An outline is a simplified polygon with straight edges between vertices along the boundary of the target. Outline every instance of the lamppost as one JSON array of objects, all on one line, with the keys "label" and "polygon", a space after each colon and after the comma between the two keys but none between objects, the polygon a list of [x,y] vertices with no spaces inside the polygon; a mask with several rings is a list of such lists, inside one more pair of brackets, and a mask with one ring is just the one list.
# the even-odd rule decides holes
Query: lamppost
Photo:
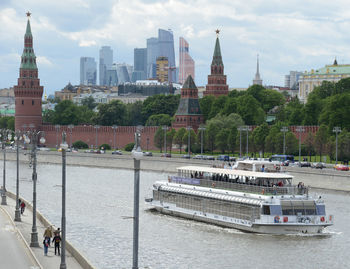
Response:
[{"label": "lamppost", "polygon": [[66,142],[66,134],[64,131],[62,134],[62,143],[60,146],[62,149],[62,207],[61,228],[62,233],[61,254],[61,258],[60,269],[66,269],[65,253],[66,235],[66,151],[68,147],[68,145]]},{"label": "lamppost", "polygon": [[142,158],[143,154],[141,148],[141,129],[140,127],[136,129],[135,136],[135,144],[133,149],[132,154],[134,161],[134,205],[133,228],[133,263],[132,268],[134,269],[138,269],[138,253],[139,231],[139,194],[140,182],[139,184],[140,178],[140,161]]},{"label": "lamppost", "polygon": [[245,126],[239,126],[238,129],[240,133],[240,153],[239,157],[241,158],[242,154],[242,134],[241,136],[242,131],[245,131]]},{"label": "lamppost", "polygon": [[246,134],[247,135],[246,140],[246,152],[248,159],[249,157],[249,131],[251,131],[251,127],[249,126],[245,126]]},{"label": "lamppost", "polygon": [[285,142],[285,136],[287,131],[288,133],[288,127],[285,126],[281,128],[280,131],[283,132],[284,137],[283,138],[283,155],[285,155],[285,145],[286,147]]},{"label": "lamppost", "polygon": [[15,133],[14,139],[16,142],[16,160],[17,164],[16,169],[16,203],[15,216],[14,220],[20,222],[21,220],[20,208],[19,201],[19,143],[22,139],[21,131],[19,130],[18,129]]},{"label": "lamppost", "polygon": [[301,161],[301,133],[302,133],[306,130],[301,126],[297,126],[296,130],[299,134],[299,164]]},{"label": "lamppost", "polygon": [[149,145],[149,137],[147,137],[147,151],[148,153]]},{"label": "lamppost", "polygon": [[3,129],[1,132],[0,137],[2,141],[2,148],[4,156],[3,157],[3,184],[1,196],[1,205],[7,205],[6,188],[6,149],[5,145],[6,141],[11,139],[11,135],[9,132],[9,130]]},{"label": "lamppost", "polygon": [[101,127],[99,125],[95,125],[94,127],[96,131],[96,137],[95,135],[96,141],[96,149],[98,149],[98,129]]},{"label": "lamppost", "polygon": [[55,125],[56,133],[56,149],[58,149],[58,144],[59,146],[58,139],[58,133],[60,129],[60,125],[56,124],[58,125]]},{"label": "lamppost", "polygon": [[40,138],[40,143],[45,143],[44,132],[42,131],[38,131],[34,130],[32,131],[27,131],[27,134],[25,138],[25,141],[32,144],[32,152],[31,152],[33,163],[32,182],[33,180],[33,222],[32,229],[30,246],[33,247],[39,247],[38,238],[37,228],[36,223],[36,183],[37,179],[36,164],[36,152],[38,140],[39,136]]},{"label": "lamppost", "polygon": [[191,137],[190,139],[192,127],[191,126],[187,126],[186,129],[188,132],[188,154],[190,157],[190,145]]},{"label": "lamppost", "polygon": [[117,125],[113,125],[112,127],[113,131],[113,142],[114,150],[116,150],[116,129],[119,127]]},{"label": "lamppost", "polygon": [[203,126],[202,126],[197,129],[200,131],[201,131],[201,155],[203,155],[203,132],[207,129]]},{"label": "lamppost", "polygon": [[338,144],[337,139],[338,141],[337,137],[339,132],[340,134],[341,130],[341,127],[334,127],[333,130],[334,133],[335,131],[336,135],[336,163],[337,165],[338,157],[337,159],[338,155]]},{"label": "lamppost", "polygon": [[71,123],[69,126],[68,124],[68,128],[70,133],[70,145],[69,145],[72,150],[72,130],[74,127],[73,123],[72,125]]},{"label": "lamppost", "polygon": [[168,127],[167,126],[163,126],[162,129],[163,131],[164,129],[164,153],[168,152],[167,151],[166,142],[166,133],[168,129]]}]

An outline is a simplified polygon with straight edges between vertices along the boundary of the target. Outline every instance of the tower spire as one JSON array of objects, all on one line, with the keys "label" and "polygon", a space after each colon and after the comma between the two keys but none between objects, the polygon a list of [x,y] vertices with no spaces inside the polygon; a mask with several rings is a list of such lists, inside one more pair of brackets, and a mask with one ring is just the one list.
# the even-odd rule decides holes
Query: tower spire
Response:
[{"label": "tower spire", "polygon": [[260,78],[259,67],[259,54],[257,54],[257,67],[255,77],[253,80],[253,85],[262,85],[262,79]]}]

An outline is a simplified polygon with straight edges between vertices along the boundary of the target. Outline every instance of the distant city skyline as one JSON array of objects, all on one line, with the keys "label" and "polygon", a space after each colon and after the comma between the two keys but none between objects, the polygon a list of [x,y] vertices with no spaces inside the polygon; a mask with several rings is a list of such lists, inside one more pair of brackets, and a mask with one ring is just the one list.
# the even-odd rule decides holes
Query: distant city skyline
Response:
[{"label": "distant city skyline", "polygon": [[[0,58],[2,63],[0,67],[0,88],[8,88],[16,84],[22,45],[19,37],[23,36],[27,9],[32,13],[31,21],[32,31],[36,38],[33,45],[36,52],[41,82],[48,95],[63,88],[67,83],[78,84],[80,80],[79,67],[80,56],[94,57],[98,61],[100,48],[105,45],[110,46],[117,54],[113,62],[133,64],[133,48],[146,48],[146,39],[157,34],[158,29],[172,29],[175,41],[182,35],[191,45],[191,55],[196,63],[195,82],[197,86],[205,86],[209,72],[215,37],[214,29],[221,29],[220,37],[221,49],[229,87],[249,87],[256,72],[256,55],[259,54],[260,74],[266,85],[284,85],[285,75],[292,70],[302,71],[321,68],[327,64],[331,64],[336,56],[339,64],[350,63],[350,47],[346,32],[350,25],[346,9],[342,8],[347,2],[340,0],[337,5],[324,1],[309,3],[307,9],[301,0],[297,0],[292,3],[270,1],[258,2],[250,0],[243,3],[221,0],[216,1],[202,0],[194,2],[185,2],[181,0],[164,1],[120,0],[108,0],[102,3],[90,0],[84,1],[63,0],[58,2],[34,2],[25,6],[23,2],[5,1],[0,4],[1,40]],[[178,43],[175,42],[175,59],[178,59]]]}]

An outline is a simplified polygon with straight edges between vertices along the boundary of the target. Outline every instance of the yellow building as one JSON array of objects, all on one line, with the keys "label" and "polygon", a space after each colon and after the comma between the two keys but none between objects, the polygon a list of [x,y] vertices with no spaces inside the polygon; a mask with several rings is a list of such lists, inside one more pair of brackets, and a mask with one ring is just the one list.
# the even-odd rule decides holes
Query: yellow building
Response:
[{"label": "yellow building", "polygon": [[332,65],[326,65],[325,67],[315,70],[312,69],[310,72],[306,72],[299,77],[299,92],[298,96],[301,102],[306,103],[309,93],[313,91],[314,88],[321,85],[323,80],[324,81],[337,82],[342,79],[350,77],[350,64],[344,65],[338,65],[336,59]]},{"label": "yellow building", "polygon": [[168,72],[169,74],[168,65],[168,59],[167,57],[159,56],[161,57],[157,57],[156,62],[156,76],[158,81],[161,82],[168,82]]}]

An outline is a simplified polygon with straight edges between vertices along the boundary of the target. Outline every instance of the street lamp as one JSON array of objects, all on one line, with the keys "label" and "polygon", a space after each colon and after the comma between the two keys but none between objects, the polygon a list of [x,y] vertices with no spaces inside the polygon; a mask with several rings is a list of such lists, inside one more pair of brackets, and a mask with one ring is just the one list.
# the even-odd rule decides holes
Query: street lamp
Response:
[{"label": "street lamp", "polygon": [[249,126],[245,126],[246,134],[247,135],[246,140],[246,153],[249,160],[249,131],[251,131],[251,127]]},{"label": "street lamp", "polygon": [[197,129],[200,131],[201,131],[201,155],[203,155],[203,131],[204,131],[207,129],[203,126],[202,126]]},{"label": "street lamp", "polygon": [[337,140],[338,140],[337,136],[338,138],[338,133],[342,132],[341,131],[341,127],[335,127],[332,129],[334,130],[332,131],[336,133],[336,165],[338,161],[338,142]]},{"label": "street lamp", "polygon": [[166,133],[168,129],[168,127],[167,126],[163,126],[162,129],[163,131],[164,129],[164,152],[165,154],[167,150],[166,145]]},{"label": "street lamp", "polygon": [[96,130],[96,137],[95,135],[96,141],[96,149],[98,149],[98,129],[101,127],[99,125],[95,125],[94,127]]},{"label": "street lamp", "polygon": [[302,133],[306,130],[301,126],[297,126],[296,130],[299,134],[299,164],[301,161],[301,133]]},{"label": "street lamp", "polygon": [[45,143],[44,132],[42,131],[30,130],[32,131],[27,131],[27,136],[26,134],[25,139],[26,143],[31,143],[32,145],[32,152],[31,152],[33,163],[32,182],[33,180],[33,222],[32,229],[30,246],[33,247],[39,247],[38,238],[37,228],[36,223],[36,183],[37,179],[36,164],[36,152],[38,140],[39,136],[40,138],[39,142],[41,143]]},{"label": "street lamp", "polygon": [[116,129],[119,127],[117,125],[113,125],[112,127],[114,136],[113,137],[114,150],[116,150]]},{"label": "street lamp", "polygon": [[70,148],[72,148],[72,130],[74,127],[73,123],[72,125],[71,123],[69,126],[68,124],[68,128],[70,133]]},{"label": "street lamp", "polygon": [[148,153],[149,145],[149,137],[147,137],[147,151]]},{"label": "street lamp", "polygon": [[133,229],[133,263],[132,268],[134,269],[138,269],[138,253],[139,231],[139,202],[140,182],[139,184],[140,178],[140,161],[142,158],[143,154],[141,148],[141,129],[142,128],[138,127],[135,133],[135,143],[134,147],[132,151],[132,155],[134,160],[134,206]]},{"label": "street lamp", "polygon": [[66,235],[66,151],[68,147],[68,145],[66,142],[66,134],[64,131],[62,134],[62,143],[60,146],[62,150],[62,208],[61,229],[62,233],[61,254],[61,258],[60,269],[66,269],[65,253]]},{"label": "street lamp", "polygon": [[21,220],[20,208],[19,201],[19,143],[22,139],[21,131],[19,130],[18,129],[15,133],[14,139],[16,142],[16,160],[17,164],[16,169],[17,169],[16,174],[16,203],[15,216],[14,220],[20,222]]},{"label": "street lamp", "polygon": [[6,147],[5,145],[6,141],[11,139],[11,135],[9,131],[10,130],[3,129],[1,132],[0,137],[2,141],[2,148],[4,156],[3,165],[3,184],[1,196],[1,205],[7,205],[6,188]]},{"label": "street lamp", "polygon": [[281,128],[280,131],[283,132],[284,136],[283,143],[283,155],[285,155],[285,146],[286,148],[285,141],[285,136],[287,131],[288,133],[288,127],[285,126]]},{"label": "street lamp", "polygon": [[58,123],[56,126],[55,124],[56,134],[56,149],[58,149],[58,133],[60,129],[60,125]]},{"label": "street lamp", "polygon": [[186,129],[188,132],[188,154],[190,157],[190,144],[191,138],[190,138],[192,127],[191,126],[187,126]]}]

